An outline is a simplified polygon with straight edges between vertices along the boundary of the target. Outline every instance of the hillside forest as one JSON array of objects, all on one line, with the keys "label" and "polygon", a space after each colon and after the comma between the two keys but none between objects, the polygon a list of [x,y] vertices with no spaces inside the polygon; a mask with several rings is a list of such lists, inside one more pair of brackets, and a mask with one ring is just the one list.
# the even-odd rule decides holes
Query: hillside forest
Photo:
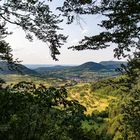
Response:
[{"label": "hillside forest", "polygon": [[[56,8],[61,14],[56,16],[49,8],[49,4],[54,0],[45,0],[43,3],[42,0],[0,0],[0,140],[140,140],[140,0],[103,0],[99,1],[89,0],[64,0],[62,6]],[[114,43],[116,48],[114,50],[114,57],[119,59],[127,57],[127,62],[117,61],[88,62],[77,66],[64,66],[40,67],[32,69],[21,64],[18,59],[13,59],[11,46],[6,42],[6,38],[10,33],[6,25],[9,24],[19,27],[25,31],[26,37],[29,41],[33,41],[35,37],[48,45],[53,59],[58,60],[57,55],[60,55],[60,48],[67,41],[67,37],[59,33],[59,24],[64,21],[59,18],[67,20],[66,24],[72,24],[76,19],[83,15],[102,15],[106,17],[98,25],[105,30],[99,34],[88,37],[86,36],[80,41],[78,45],[68,47],[71,49],[80,51],[85,50],[98,50],[110,47],[109,43]]]}]

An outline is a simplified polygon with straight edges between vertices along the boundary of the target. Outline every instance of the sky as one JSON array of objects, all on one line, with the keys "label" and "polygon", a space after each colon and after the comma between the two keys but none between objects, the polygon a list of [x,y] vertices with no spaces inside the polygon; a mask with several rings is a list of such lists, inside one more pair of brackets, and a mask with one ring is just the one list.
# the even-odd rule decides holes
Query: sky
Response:
[{"label": "sky", "polygon": [[[69,35],[69,37],[66,44],[60,49],[61,54],[56,57],[60,60],[59,61],[55,61],[51,58],[50,53],[48,46],[44,43],[35,38],[33,42],[29,42],[26,38],[25,40],[25,35],[24,31],[21,30],[20,27],[8,25],[9,30],[13,32],[13,34],[8,36],[6,40],[8,41],[11,46],[13,50],[14,59],[15,58],[19,58],[19,60],[21,60],[23,64],[74,64],[81,64],[90,61],[98,62],[103,61],[118,60],[113,57],[113,50],[114,48],[112,44],[108,49],[106,49],[95,51],[91,50],[77,51],[73,51],[67,48],[72,45],[76,45],[80,39],[81,39],[85,36],[89,36],[97,34],[102,31],[104,30],[98,26],[96,25],[104,18],[98,15],[96,16],[82,16],[82,21],[81,19],[80,25],[75,21],[74,23],[70,25],[66,25],[65,23],[61,23],[60,27],[64,27],[62,33],[66,34],[64,35]],[[55,13],[55,7],[60,5],[60,0],[55,0],[55,3],[49,3],[51,4],[51,8]]]}]

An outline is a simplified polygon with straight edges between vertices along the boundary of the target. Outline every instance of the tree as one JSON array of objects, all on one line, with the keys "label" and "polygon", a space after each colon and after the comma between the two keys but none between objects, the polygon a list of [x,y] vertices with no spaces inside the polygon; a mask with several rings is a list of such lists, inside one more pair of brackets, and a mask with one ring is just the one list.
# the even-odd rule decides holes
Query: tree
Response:
[{"label": "tree", "polygon": [[124,82],[126,87],[127,87],[127,92],[126,90],[124,96],[122,96],[120,100],[115,103],[115,101],[110,108],[110,116],[111,120],[109,123],[108,133],[111,133],[115,140],[116,139],[125,139],[123,140],[131,139],[138,140],[140,136],[140,94],[140,85],[139,87],[140,81],[140,53],[138,52],[139,53],[134,53],[134,58],[129,58],[129,60],[127,66],[123,66],[122,70],[127,77]]},{"label": "tree", "polygon": [[0,60],[7,60],[9,63],[13,61],[11,52],[12,50],[8,43],[5,42],[4,39],[9,33],[7,32],[5,26],[5,22],[4,22],[0,24]]},{"label": "tree", "polygon": [[140,8],[140,0],[101,0],[100,2],[95,0],[94,1],[90,0],[64,0],[62,7],[55,7],[61,12],[58,16],[54,14],[50,11],[49,5],[47,0],[43,2],[40,0],[5,0],[7,1],[2,0],[0,7],[0,16],[1,22],[11,23],[21,27],[25,32],[28,39],[32,42],[34,35],[40,40],[46,43],[49,47],[51,51],[52,58],[57,61],[56,55],[60,54],[59,49],[63,44],[66,40],[67,36],[66,38],[63,34],[61,34],[56,31],[61,30],[58,24],[64,21],[60,18],[67,17],[68,19],[68,24],[72,23],[76,19],[75,16],[86,15],[92,15],[97,14],[101,15],[105,17],[98,25],[106,30],[97,35],[89,37],[85,36],[79,43],[79,45],[70,47],[75,50],[83,50],[87,49],[94,50],[103,49],[109,47],[111,43],[115,44],[116,48],[114,49],[115,55],[118,58],[127,56],[126,52],[131,50],[132,47],[139,51],[140,37],[139,39],[140,33],[140,14],[139,16]]},{"label": "tree", "polygon": [[134,47],[138,52],[140,49],[140,1],[138,0],[104,0],[98,1],[84,0],[65,0],[63,6],[58,8],[60,10],[65,14],[62,15],[68,17],[68,23],[72,23],[75,18],[75,15],[91,14],[97,14],[101,15],[105,17],[98,25],[107,31],[103,31],[98,35],[93,36],[89,37],[85,36],[79,43],[79,45],[70,47],[74,50],[86,50],[84,49],[95,50],[102,49],[106,48],[110,46],[110,43],[113,43],[116,48],[114,49],[115,55],[115,57],[119,57],[118,58],[127,56],[126,52],[130,52]]},{"label": "tree", "polygon": [[81,122],[84,118],[84,114],[85,108],[76,101],[72,100],[66,100],[67,94],[66,89],[62,88],[58,89],[52,87],[48,88],[40,84],[37,88],[32,82],[21,82],[9,87],[3,88],[0,92],[0,115],[1,113],[0,120],[0,139],[10,140],[32,140],[30,139],[39,140],[39,139],[46,140],[44,139],[51,140],[55,139],[60,140],[76,140],[80,136],[80,132],[82,132],[81,126]]},{"label": "tree", "polygon": [[[18,62],[16,61],[13,60],[13,56],[11,52],[12,52],[12,50],[8,43],[5,43],[7,42],[3,39],[9,34],[11,34],[7,32],[5,26],[5,24],[7,23],[4,22],[0,23],[0,61],[7,61],[8,63],[9,65],[10,63],[9,69],[14,67],[12,66],[16,64],[13,62]],[[4,80],[0,78],[0,90],[2,87],[3,82],[4,84]],[[1,66],[0,69],[2,69]]]},{"label": "tree", "polygon": [[1,0],[0,11],[0,17],[1,23],[4,22],[14,24],[20,27],[24,30],[26,34],[26,38],[32,41],[33,37],[34,36],[35,36],[40,40],[46,43],[49,47],[51,51],[51,55],[54,60],[57,60],[56,55],[60,54],[58,48],[60,48],[66,40],[67,36],[66,38],[63,34],[57,33],[58,30],[61,30],[58,24],[62,22],[64,20],[59,19],[59,16],[55,15],[50,11],[49,6],[40,0],[3,0],[2,2]]}]

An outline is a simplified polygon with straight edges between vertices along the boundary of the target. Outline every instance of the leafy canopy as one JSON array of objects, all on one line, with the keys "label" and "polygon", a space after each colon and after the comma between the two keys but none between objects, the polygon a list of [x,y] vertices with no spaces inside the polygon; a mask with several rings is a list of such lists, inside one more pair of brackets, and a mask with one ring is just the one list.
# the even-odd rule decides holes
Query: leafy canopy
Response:
[{"label": "leafy canopy", "polygon": [[109,47],[112,42],[116,48],[114,49],[115,57],[125,57],[127,52],[131,51],[131,48],[135,48],[136,50],[140,49],[139,43],[140,44],[140,2],[139,0],[103,0],[99,1],[93,0],[64,0],[62,6],[56,8],[58,12],[58,15],[53,14],[49,7],[49,3],[52,0],[43,0],[45,1],[39,0],[1,0],[0,9],[0,23],[10,23],[19,26],[24,30],[26,34],[26,38],[32,41],[34,36],[35,36],[40,40],[46,43],[49,47],[51,51],[51,55],[54,60],[57,60],[56,55],[60,54],[59,48],[63,45],[67,38],[62,34],[57,32],[62,29],[59,27],[59,23],[63,22],[64,17],[67,17],[68,21],[67,24],[71,23],[78,18],[75,17],[82,15],[92,15],[97,14],[105,17],[98,25],[106,31],[101,31],[98,35],[90,36],[91,37],[86,36],[80,41],[78,45],[69,47],[75,50],[83,50],[87,49],[94,50],[103,49]]},{"label": "leafy canopy", "polygon": [[2,0],[0,6],[0,22],[2,22],[14,24],[21,27],[25,32],[26,34],[26,38],[30,40],[31,41],[33,40],[33,36],[37,37],[40,40],[46,43],[49,47],[51,51],[51,55],[54,60],[57,60],[56,55],[60,54],[58,48],[60,48],[66,40],[67,36],[66,38],[63,34],[57,33],[58,30],[61,30],[61,28],[57,25],[63,21],[64,20],[59,19],[59,16],[56,15],[51,12],[49,7],[47,3],[40,1],[42,0],[5,0],[7,1]]},{"label": "leafy canopy", "polygon": [[97,14],[105,17],[98,25],[104,29],[105,29],[105,31],[101,31],[100,34],[89,37],[85,36],[79,43],[79,45],[70,47],[71,48],[75,50],[83,50],[87,49],[94,50],[102,49],[106,48],[110,46],[110,43],[112,43],[117,47],[114,49],[115,55],[115,57],[126,57],[126,52],[132,51],[131,50],[131,48],[140,49],[140,13],[140,1],[138,0],[103,0],[99,1],[83,0],[65,0],[65,1],[62,7],[58,7],[64,14],[62,15],[68,17],[68,23],[74,22],[73,21],[77,15],[87,15],[92,14],[90,15]]},{"label": "leafy canopy", "polygon": [[[24,81],[15,85],[9,86],[0,90],[0,115],[1,113],[0,120],[0,139],[10,140],[20,140],[18,139],[25,140],[40,140],[38,139],[46,140],[44,139],[51,140],[55,139],[60,140],[74,140],[79,139],[80,135],[80,131],[82,131],[81,127],[81,122],[84,118],[84,114],[85,108],[81,105],[75,100],[67,100],[67,92],[65,88],[57,88],[51,87],[47,89],[45,86],[41,85],[37,86],[30,82],[24,82]],[[73,133],[75,130],[75,136]]]}]

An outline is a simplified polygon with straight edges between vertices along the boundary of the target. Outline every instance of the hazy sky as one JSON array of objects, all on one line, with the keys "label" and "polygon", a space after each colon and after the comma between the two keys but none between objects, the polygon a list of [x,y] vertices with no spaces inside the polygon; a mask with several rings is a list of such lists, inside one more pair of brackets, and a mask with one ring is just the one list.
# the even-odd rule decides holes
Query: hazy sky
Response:
[{"label": "hazy sky", "polygon": [[[9,42],[12,47],[14,56],[14,58],[19,58],[19,60],[22,60],[24,64],[80,64],[89,61],[93,61],[98,62],[108,60],[116,60],[113,56],[113,46],[110,47],[110,48],[98,51],[87,51],[89,50],[81,51],[76,51],[68,50],[67,47],[75,44],[85,35],[89,36],[92,35],[98,34],[99,32],[103,30],[103,29],[96,25],[102,20],[103,17],[97,16],[85,16],[81,18],[84,20],[82,21],[81,22],[81,26],[75,21],[74,23],[70,25],[62,24],[60,25],[65,29],[61,32],[68,36],[69,34],[68,42],[60,49],[61,54],[62,55],[58,56],[59,61],[53,61],[50,55],[50,52],[47,45],[36,39],[35,38],[33,42],[29,42],[26,38],[25,40],[25,33],[19,28],[21,27],[13,26],[9,26],[10,31],[13,31],[13,34],[7,37],[7,41]],[[51,3],[51,6],[54,11],[55,7],[55,6],[60,4],[60,0],[55,0],[56,3]]]}]

